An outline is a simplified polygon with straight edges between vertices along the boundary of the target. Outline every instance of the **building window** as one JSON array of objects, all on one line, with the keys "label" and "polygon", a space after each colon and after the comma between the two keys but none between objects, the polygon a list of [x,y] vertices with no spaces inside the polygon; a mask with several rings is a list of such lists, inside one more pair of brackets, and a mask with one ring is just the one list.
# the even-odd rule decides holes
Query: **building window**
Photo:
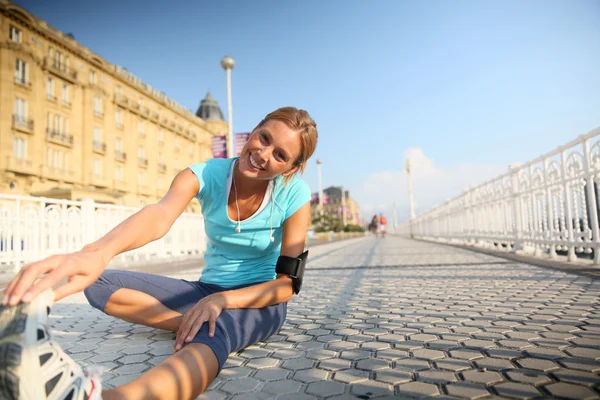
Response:
[{"label": "building window", "polygon": [[93,132],[93,138],[94,144],[100,144],[102,141],[102,132],[100,128],[98,127],[94,127]]},{"label": "building window", "polygon": [[17,58],[16,60],[15,75],[15,82],[21,84],[26,85],[27,83],[27,63],[24,61]]},{"label": "building window", "polygon": [[157,140],[159,145],[161,145],[165,142],[164,141],[163,131],[159,128],[157,132]]},{"label": "building window", "polygon": [[62,103],[65,105],[70,105],[69,96],[69,88],[67,84],[63,84],[62,91]]},{"label": "building window", "polygon": [[143,185],[144,181],[144,173],[140,171],[139,173],[138,171],[138,185]]},{"label": "building window", "polygon": [[96,77],[96,72],[92,70],[90,70],[89,73],[89,83],[95,84],[97,80]]},{"label": "building window", "polygon": [[14,158],[19,159],[26,159],[27,157],[27,142],[24,138],[14,137],[13,140],[13,154]]},{"label": "building window", "polygon": [[98,158],[94,158],[93,165],[93,169],[94,175],[99,176],[103,175],[102,174],[102,159]]},{"label": "building window", "polygon": [[118,153],[122,153],[123,148],[122,143],[122,139],[119,137],[117,137],[115,141],[115,151]]},{"label": "building window", "polygon": [[123,128],[122,111],[121,109],[117,109],[115,112],[115,116],[116,126],[121,128],[122,126]]},{"label": "building window", "polygon": [[102,100],[100,97],[96,96],[94,98],[94,114],[98,116],[102,116],[103,114],[103,107]]},{"label": "building window", "polygon": [[141,118],[138,122],[138,133],[139,135],[143,135],[144,133],[144,122]]},{"label": "building window", "polygon": [[47,93],[47,97],[49,100],[53,100],[55,99],[54,94],[54,83],[52,78],[48,78],[47,81],[47,87],[46,85]]},{"label": "building window", "polygon": [[23,122],[27,120],[27,101],[19,98],[15,98],[14,109],[15,120]]},{"label": "building window", "polygon": [[115,179],[120,182],[124,181],[123,180],[123,170],[121,166],[117,166],[115,170]]},{"label": "building window", "polygon": [[12,25],[11,25],[9,29],[9,36],[10,40],[16,43],[21,43],[22,41],[22,33],[21,29],[18,28]]},{"label": "building window", "polygon": [[139,146],[138,149],[138,158],[140,161],[144,160],[144,148],[143,146]]},{"label": "building window", "polygon": [[118,85],[116,87],[116,94],[117,96],[121,96],[122,94],[122,87]]},{"label": "building window", "polygon": [[62,132],[66,135],[70,134],[69,133],[69,119],[67,118],[62,118],[62,126],[63,128]]}]

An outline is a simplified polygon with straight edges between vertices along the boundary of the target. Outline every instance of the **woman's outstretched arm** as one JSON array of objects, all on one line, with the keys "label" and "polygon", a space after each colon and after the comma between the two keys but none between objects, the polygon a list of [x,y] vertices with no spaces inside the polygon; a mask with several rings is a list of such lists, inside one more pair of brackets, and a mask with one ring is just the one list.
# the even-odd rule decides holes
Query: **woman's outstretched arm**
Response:
[{"label": "woman's outstretched arm", "polygon": [[[68,254],[55,255],[23,267],[11,281],[5,290],[3,304],[16,305],[21,301],[28,302],[45,290],[53,287],[66,277],[68,282],[54,290],[56,300],[84,289],[93,283],[112,259],[119,254],[140,247],[165,235],[199,190],[199,181],[191,170],[185,169],[175,177],[167,194],[156,204],[147,206],[126,219],[99,240],[87,245],[80,251]],[[44,273],[46,276],[36,282]]]}]

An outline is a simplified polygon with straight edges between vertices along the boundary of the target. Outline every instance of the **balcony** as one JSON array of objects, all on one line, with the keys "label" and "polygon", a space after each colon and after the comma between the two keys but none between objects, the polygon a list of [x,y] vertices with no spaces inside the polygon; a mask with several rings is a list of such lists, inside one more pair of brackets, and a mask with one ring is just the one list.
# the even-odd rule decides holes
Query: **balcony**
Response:
[{"label": "balcony", "polygon": [[39,175],[39,168],[36,168],[31,160],[20,158],[15,158],[9,155],[7,163],[7,170],[16,173],[27,175]]},{"label": "balcony", "polygon": [[118,150],[116,151],[115,152],[115,160],[119,162],[125,162],[127,159],[127,154],[124,152]]},{"label": "balcony", "polygon": [[71,108],[72,104],[69,100],[65,99],[62,100],[62,105],[66,107]]},{"label": "balcony", "polygon": [[66,65],[50,58],[45,56],[44,61],[44,68],[56,75],[72,83],[76,83],[77,79],[77,72],[71,69]]},{"label": "balcony", "polygon": [[110,180],[105,177],[105,176],[97,174],[92,174],[91,180],[91,184],[94,186],[102,188],[108,188],[110,185]]},{"label": "balcony", "polygon": [[169,121],[167,117],[163,117],[160,121],[160,125],[164,126],[166,128],[170,127],[169,126]]},{"label": "balcony", "polygon": [[158,163],[158,171],[161,173],[166,173],[167,168],[166,165],[167,164],[162,163]]},{"label": "balcony", "polygon": [[145,139],[146,138],[146,134],[143,132],[138,132],[138,137],[142,139]]},{"label": "balcony", "polygon": [[148,185],[138,184],[137,189],[137,193],[139,194],[148,195],[152,195],[150,187]]},{"label": "balcony", "polygon": [[13,114],[12,125],[13,129],[29,134],[33,134],[34,132],[34,121],[31,119],[26,118],[25,116],[17,115]]},{"label": "balcony", "polygon": [[46,138],[49,142],[69,147],[73,147],[74,139],[73,135],[63,133],[51,129],[47,129]]},{"label": "balcony", "polygon": [[114,97],[114,102],[124,107],[127,107],[129,103],[129,99],[125,96],[121,94],[115,94]]},{"label": "balcony", "polygon": [[31,82],[26,80],[26,78],[25,77],[15,76],[14,80],[15,84],[28,89],[31,89]]},{"label": "balcony", "polygon": [[113,186],[115,190],[122,192],[128,192],[130,189],[130,185],[126,182],[122,180],[116,179],[113,182]]},{"label": "balcony", "polygon": [[47,94],[46,98],[47,98],[48,101],[55,102],[57,101],[57,97],[51,94]]},{"label": "balcony", "polygon": [[104,118],[104,112],[100,110],[94,110],[94,116],[98,118]]},{"label": "balcony", "polygon": [[116,128],[123,130],[124,128],[124,124],[121,122],[116,122]]},{"label": "balcony", "polygon": [[60,181],[69,182],[71,183],[75,181],[75,175],[73,171],[62,168],[54,167],[43,165],[42,168],[42,177],[53,180]]},{"label": "balcony", "polygon": [[150,117],[151,120],[155,122],[158,122],[159,120],[159,113],[155,111],[152,111]]},{"label": "balcony", "polygon": [[140,114],[140,105],[138,103],[134,102],[132,102],[129,107],[131,111],[137,114]]},{"label": "balcony", "polygon": [[93,151],[99,154],[100,154],[104,155],[106,152],[106,143],[104,143],[97,141],[93,141]]},{"label": "balcony", "polygon": [[147,168],[148,166],[148,159],[140,157],[138,157],[138,164],[140,167]]},{"label": "balcony", "polygon": [[141,115],[146,118],[149,118],[150,116],[150,110],[146,107],[141,107]]}]

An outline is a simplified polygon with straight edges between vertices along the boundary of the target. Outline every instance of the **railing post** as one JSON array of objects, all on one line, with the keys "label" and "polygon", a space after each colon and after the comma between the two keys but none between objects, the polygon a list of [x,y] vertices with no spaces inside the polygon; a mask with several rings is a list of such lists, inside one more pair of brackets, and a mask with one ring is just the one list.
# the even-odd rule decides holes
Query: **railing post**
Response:
[{"label": "railing post", "polygon": [[562,184],[564,192],[564,201],[566,210],[566,221],[568,236],[568,257],[568,261],[572,261],[576,259],[575,250],[575,243],[573,229],[573,222],[572,215],[571,202],[569,190],[569,185],[567,181],[567,163],[565,151],[564,149],[561,153],[561,166]]},{"label": "railing post", "polygon": [[11,242],[10,245],[12,246],[14,257],[14,264],[13,269],[16,273],[21,267],[22,258],[21,247],[21,202],[19,198],[16,199],[15,218],[15,227],[13,235],[11,238]]},{"label": "railing post", "polygon": [[519,190],[518,171],[518,164],[511,164],[509,168],[511,179],[511,195],[513,199],[513,206],[512,213],[514,223],[513,230],[514,244],[513,253],[523,249],[522,236],[523,229],[522,222],[522,218],[520,198]]},{"label": "railing post", "polygon": [[81,199],[81,221],[82,243],[85,245],[91,243],[95,239],[94,235],[95,221],[95,204],[93,200],[88,198]]},{"label": "railing post", "polygon": [[593,170],[590,155],[589,139],[585,139],[583,144],[584,146],[583,169],[585,178],[588,201],[586,206],[588,206],[588,214],[590,219],[592,236],[592,245],[594,253],[594,263],[598,266],[600,263],[600,256],[599,252],[600,248],[598,245],[599,241],[599,228],[597,203],[598,199],[596,198],[595,183],[596,171]]}]

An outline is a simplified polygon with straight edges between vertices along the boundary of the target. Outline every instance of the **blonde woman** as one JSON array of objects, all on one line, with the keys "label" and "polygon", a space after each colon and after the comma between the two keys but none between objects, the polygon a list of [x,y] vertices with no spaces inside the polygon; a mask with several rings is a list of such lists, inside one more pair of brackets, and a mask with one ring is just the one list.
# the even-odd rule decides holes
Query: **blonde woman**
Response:
[{"label": "blonde woman", "polygon": [[[158,203],[145,207],[124,221],[102,238],[75,253],[52,256],[23,268],[7,287],[0,316],[0,398],[26,400],[51,399],[74,400],[85,399],[192,399],[199,395],[219,373],[230,353],[267,338],[281,328],[286,316],[287,302],[300,290],[307,253],[304,249],[310,214],[310,190],[298,176],[315,150],[318,135],[316,125],[307,112],[293,107],[284,107],[270,113],[255,127],[239,158],[215,159],[186,168],[175,177],[167,194]],[[48,335],[47,316],[51,302],[85,289],[84,293],[92,306],[112,316],[134,323],[177,332],[173,355],[124,386],[102,391],[98,374],[93,370],[83,372]],[[104,269],[113,257],[163,237],[193,198],[197,198],[202,206],[208,245],[205,254],[206,266],[199,281],[186,281],[150,274]],[[65,277],[69,283],[54,288]]]}]

